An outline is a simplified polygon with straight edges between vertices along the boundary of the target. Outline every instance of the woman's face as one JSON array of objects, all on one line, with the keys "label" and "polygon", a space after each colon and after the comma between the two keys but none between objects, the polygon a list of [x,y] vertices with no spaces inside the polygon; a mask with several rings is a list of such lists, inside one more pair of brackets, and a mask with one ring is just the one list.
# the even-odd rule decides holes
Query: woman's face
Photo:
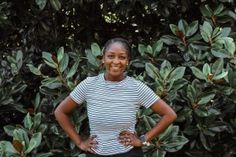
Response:
[{"label": "woman's face", "polygon": [[105,66],[106,70],[106,79],[108,80],[115,81],[119,81],[123,79],[124,77],[124,75],[123,75],[127,65],[128,65],[129,56],[127,51],[121,43],[117,42],[110,44],[107,48],[104,54],[103,58],[103,62]]}]

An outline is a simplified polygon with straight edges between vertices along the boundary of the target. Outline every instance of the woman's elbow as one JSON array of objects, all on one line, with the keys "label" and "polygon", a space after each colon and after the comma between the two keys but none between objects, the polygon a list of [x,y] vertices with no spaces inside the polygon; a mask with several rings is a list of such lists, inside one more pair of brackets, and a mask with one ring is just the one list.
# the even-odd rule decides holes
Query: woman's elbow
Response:
[{"label": "woman's elbow", "polygon": [[173,123],[177,118],[177,116],[176,111],[175,113],[174,111],[170,113],[170,118]]},{"label": "woman's elbow", "polygon": [[57,121],[60,116],[61,112],[59,108],[57,107],[54,112],[55,119],[56,119]]}]

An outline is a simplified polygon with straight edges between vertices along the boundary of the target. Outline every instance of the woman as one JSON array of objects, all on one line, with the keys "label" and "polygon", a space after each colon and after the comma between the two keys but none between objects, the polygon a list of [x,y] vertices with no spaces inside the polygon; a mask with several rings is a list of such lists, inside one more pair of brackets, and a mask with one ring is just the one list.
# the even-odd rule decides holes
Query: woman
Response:
[{"label": "woman", "polygon": [[[130,47],[127,41],[121,38],[115,38],[108,41],[105,45],[103,51],[103,56],[102,61],[105,67],[106,71],[94,77],[88,77],[83,81],[71,92],[69,96],[62,101],[55,111],[55,116],[60,125],[68,135],[74,142],[78,148],[86,152],[88,157],[116,156],[117,157],[142,157],[143,153],[141,147],[149,144],[149,142],[168,127],[176,118],[176,113],[146,85],[140,81],[136,80],[133,78],[125,75],[125,70],[129,62],[130,52]],[[86,100],[89,122],[90,132],[91,136],[86,140],[82,140],[74,128],[67,115],[78,106],[76,105],[82,103]],[[155,127],[143,135],[139,137],[135,134],[136,114],[137,111],[140,106],[149,107],[155,112],[162,116],[161,120],[157,123]]]}]

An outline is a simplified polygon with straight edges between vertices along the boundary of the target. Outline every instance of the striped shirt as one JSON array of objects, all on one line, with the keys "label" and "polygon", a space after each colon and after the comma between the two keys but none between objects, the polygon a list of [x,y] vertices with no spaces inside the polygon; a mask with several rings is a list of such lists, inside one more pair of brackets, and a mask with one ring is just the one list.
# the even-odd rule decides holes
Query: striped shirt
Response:
[{"label": "striped shirt", "polygon": [[110,155],[127,152],[133,148],[132,146],[125,146],[121,144],[118,140],[119,133],[124,130],[127,130],[131,132],[135,132],[136,114],[140,106],[148,108],[155,102],[160,98],[148,87],[148,86],[141,82],[131,77],[127,76],[122,81],[116,82],[112,81],[108,81],[104,79],[104,72],[94,77],[88,77],[79,84],[77,86],[70,94],[70,96],[76,103],[80,104],[86,101],[87,105],[87,109],[89,121],[90,133],[92,135],[96,135],[96,139],[98,143],[98,147],[94,150],[97,154],[102,155]]}]

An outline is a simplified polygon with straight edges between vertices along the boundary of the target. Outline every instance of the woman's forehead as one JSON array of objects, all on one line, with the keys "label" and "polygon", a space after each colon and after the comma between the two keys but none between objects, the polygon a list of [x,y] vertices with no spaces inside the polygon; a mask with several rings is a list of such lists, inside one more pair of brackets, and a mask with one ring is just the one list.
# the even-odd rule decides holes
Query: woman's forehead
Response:
[{"label": "woman's forehead", "polygon": [[125,47],[122,43],[116,42],[111,44],[110,44],[106,50],[106,52],[115,52],[126,53],[127,54]]}]

